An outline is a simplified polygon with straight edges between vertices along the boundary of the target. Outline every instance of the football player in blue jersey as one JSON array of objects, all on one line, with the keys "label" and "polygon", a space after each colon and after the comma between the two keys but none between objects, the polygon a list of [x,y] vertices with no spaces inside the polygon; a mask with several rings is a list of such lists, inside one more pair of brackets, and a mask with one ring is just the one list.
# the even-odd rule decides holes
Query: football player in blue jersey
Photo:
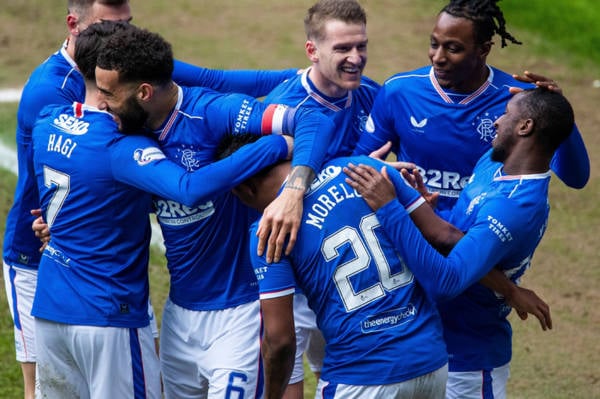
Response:
[{"label": "football player in blue jersey", "polygon": [[33,319],[30,315],[37,278],[37,270],[40,259],[39,247],[40,243],[30,228],[34,217],[30,212],[40,207],[37,187],[33,167],[31,144],[32,129],[41,109],[48,104],[70,104],[74,101],[84,101],[84,82],[77,70],[73,58],[75,39],[81,29],[96,20],[105,19],[129,20],[131,16],[128,1],[91,1],[77,1],[73,0],[68,2],[68,12],[66,20],[69,36],[61,48],[33,71],[23,90],[18,110],[16,136],[18,159],[18,178],[12,206],[7,216],[4,240],[3,259],[5,281],[10,282],[7,296],[15,324],[15,343],[17,354],[17,360],[21,363],[24,379],[25,399],[33,399],[35,392],[35,341]]},{"label": "football player in blue jersey", "polygon": [[[197,207],[190,208],[167,197],[156,197],[155,203],[156,214],[165,240],[167,263],[170,274],[170,292],[163,313],[160,352],[165,397],[220,397],[236,394],[249,398],[260,397],[262,390],[260,371],[260,320],[257,283],[248,258],[248,223],[256,216],[227,190],[211,197]],[[107,110],[113,114],[121,130],[127,132],[145,128],[157,141],[167,157],[191,170],[213,163],[218,145],[225,134],[251,132],[255,134],[277,132],[293,133],[295,137],[294,154],[294,177],[289,180],[283,192],[292,192],[292,198],[303,194],[323,159],[326,148],[314,144],[316,135],[326,138],[333,130],[333,123],[326,116],[312,110],[265,103],[244,95],[222,94],[208,89],[177,86],[171,79],[173,61],[170,45],[158,35],[138,28],[118,33],[107,40],[97,59],[96,77],[101,99]]]},{"label": "football player in blue jersey", "polygon": [[[416,277],[430,294],[441,299],[439,305],[449,357],[448,398],[505,398],[511,355],[511,328],[507,316],[512,309],[502,296],[478,283],[476,279],[495,267],[516,283],[530,266],[533,254],[545,231],[549,213],[548,194],[551,161],[557,148],[572,134],[573,111],[567,100],[559,93],[536,87],[517,94],[508,102],[505,113],[493,123],[496,133],[490,150],[480,158],[468,183],[450,213],[449,221],[466,233],[446,259],[439,255],[419,238],[419,233],[405,224],[406,214],[397,201],[393,201],[395,188],[374,169],[367,167],[351,167],[352,187],[357,189],[376,212],[378,218],[399,249],[408,251],[407,261]],[[432,280],[440,282],[449,288],[462,285],[466,281],[469,287],[464,293],[457,289],[443,293],[431,284]],[[551,319],[547,315],[537,314],[543,328],[551,327]],[[426,225],[429,229],[436,221],[428,221]]]},{"label": "football player in blue jersey", "polygon": [[[22,93],[17,116],[16,136],[18,159],[18,179],[12,206],[7,217],[4,240],[3,260],[7,297],[14,321],[16,356],[21,365],[24,378],[25,399],[33,399],[35,383],[35,344],[33,322],[30,313],[36,282],[37,267],[40,259],[39,242],[31,230],[31,224],[35,217],[30,214],[31,210],[39,208],[38,192],[33,173],[31,155],[31,131],[41,109],[47,104],[71,104],[75,101],[84,102],[84,82],[73,61],[74,47],[79,33],[92,23],[104,20],[119,20],[128,21],[132,19],[129,0],[68,0],[66,22],[69,34],[62,47],[33,71]],[[256,96],[265,95],[278,83],[296,74],[296,69],[276,71],[223,71],[197,67],[179,61],[175,63],[174,78],[183,84],[211,87],[217,90],[241,92]]]},{"label": "football player in blue jersey", "polygon": [[135,27],[125,22],[105,21],[91,25],[80,33],[75,49],[75,59],[86,83],[86,103],[47,106],[43,109],[32,133],[33,159],[43,213],[51,232],[51,238],[40,260],[38,276],[44,283],[37,286],[32,312],[35,318],[37,359],[41,396],[51,398],[161,397],[159,363],[154,348],[148,312],[148,278],[149,214],[151,210],[152,194],[172,198],[190,207],[201,204],[217,190],[228,189],[252,169],[260,170],[260,164],[272,163],[289,152],[285,138],[275,135],[263,137],[261,149],[237,159],[232,158],[191,171],[167,159],[154,140],[143,135],[122,135],[110,114],[99,110],[94,75],[98,50],[107,37]]},{"label": "football player in blue jersey", "polygon": [[[318,384],[316,398],[398,398],[411,397],[444,398],[447,375],[447,356],[437,309],[413,276],[403,254],[398,252],[382,230],[374,214],[359,194],[346,183],[343,168],[350,162],[359,162],[381,167],[384,162],[364,156],[329,160],[317,175],[304,199],[304,211],[296,244],[289,255],[283,255],[279,261],[268,263],[265,257],[256,255],[257,238],[254,233],[257,223],[251,229],[251,254],[254,270],[258,278],[264,326],[262,351],[265,364],[266,398],[280,398],[291,375],[296,344],[293,311],[293,296],[297,287],[305,294],[326,340],[326,351],[321,377]],[[285,162],[266,169],[232,190],[244,203],[261,211],[276,197],[290,170],[290,164]],[[434,212],[394,170],[393,180],[409,212],[417,214]],[[446,224],[447,229],[432,230],[431,234],[443,245],[445,236],[462,235],[460,231]],[[234,137],[229,145],[231,151],[245,142]]]},{"label": "football player in blue jersey", "polygon": [[[356,154],[366,154],[391,140],[398,159],[415,162],[429,191],[439,193],[438,208],[451,209],[468,180],[479,157],[489,149],[494,135],[493,123],[502,114],[511,94],[509,87],[534,87],[532,81],[542,87],[551,86],[556,89],[555,83],[541,76],[529,74],[518,79],[485,63],[492,48],[494,35],[499,34],[503,48],[507,42],[520,43],[506,31],[504,15],[494,0],[452,0],[440,11],[430,37],[429,57],[431,65],[412,71],[397,74],[389,78],[380,89],[367,125],[367,134],[363,134],[356,148]],[[586,184],[590,172],[589,159],[580,133],[574,125],[574,134],[558,149],[552,163],[552,169],[566,185],[580,189]]]},{"label": "football player in blue jersey", "polygon": [[[362,75],[367,62],[367,19],[365,9],[355,0],[320,0],[309,8],[304,20],[306,36],[305,52],[312,65],[300,75],[294,76],[279,85],[263,100],[268,103],[282,103],[292,106],[315,109],[330,117],[335,123],[336,133],[327,145],[327,159],[350,155],[362,131],[379,87],[378,83]],[[303,356],[306,349],[306,358],[311,369],[318,377],[324,353],[324,345],[321,334],[317,327],[314,312],[308,307],[305,296],[297,291],[294,300],[294,309],[297,345],[296,352],[296,361],[290,382],[287,387],[284,399],[302,399],[304,371]],[[273,217],[268,207],[262,215],[261,226],[270,224]],[[270,253],[267,247],[267,258]]]}]

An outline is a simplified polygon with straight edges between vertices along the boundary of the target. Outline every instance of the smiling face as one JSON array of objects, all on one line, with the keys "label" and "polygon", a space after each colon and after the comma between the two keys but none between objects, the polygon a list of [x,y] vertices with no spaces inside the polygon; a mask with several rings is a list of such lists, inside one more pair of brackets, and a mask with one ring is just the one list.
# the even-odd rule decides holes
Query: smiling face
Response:
[{"label": "smiling face", "polygon": [[124,133],[134,133],[142,129],[147,121],[149,116],[148,112],[141,106],[137,99],[138,85],[131,83],[119,83],[119,75],[117,71],[107,70],[97,67],[96,70],[96,82],[98,89],[98,96],[100,103],[100,108],[110,112],[119,126],[119,130]]},{"label": "smiling face", "polygon": [[523,120],[519,105],[520,96],[518,93],[508,102],[504,114],[501,116],[493,123],[496,130],[496,135],[492,142],[492,146],[493,150],[491,156],[493,161],[502,162],[506,160],[518,137],[519,124]]},{"label": "smiling face", "polygon": [[325,23],[323,38],[306,41],[306,48],[307,55],[313,64],[310,77],[319,90],[332,97],[342,97],[350,90],[354,90],[360,86],[362,74],[367,61],[367,40],[366,25],[361,23],[348,23],[338,20],[330,20]]},{"label": "smiling face", "polygon": [[473,22],[465,18],[455,17],[443,11],[438,17],[430,38],[429,56],[437,80],[441,87],[461,93],[469,93],[478,89],[484,82],[487,77],[486,57],[491,47],[491,42],[480,44],[476,43]]}]

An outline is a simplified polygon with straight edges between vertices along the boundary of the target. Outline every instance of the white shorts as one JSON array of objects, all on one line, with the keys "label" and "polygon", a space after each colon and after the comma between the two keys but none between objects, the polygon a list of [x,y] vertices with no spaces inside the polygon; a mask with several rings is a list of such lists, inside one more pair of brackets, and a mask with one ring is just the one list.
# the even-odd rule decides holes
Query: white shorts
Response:
[{"label": "white shorts", "polygon": [[161,399],[160,367],[150,326],[136,329],[132,328],[102,327],[60,324],[42,319],[35,319],[38,358],[37,367],[41,397],[49,399],[95,399],[118,398],[153,399]]},{"label": "white shorts", "polygon": [[179,307],[168,298],[163,311],[160,339],[160,361],[166,399],[182,399],[193,398],[197,399],[236,398],[252,399],[262,397],[263,383],[261,369],[260,338],[261,324],[259,300],[228,309],[208,311],[194,311]]},{"label": "white shorts", "polygon": [[510,362],[500,367],[489,370],[485,370],[466,372],[449,372],[447,386],[447,399],[456,399],[460,398],[469,399],[506,399],[506,388],[510,373]]},{"label": "white shorts", "polygon": [[159,330],[157,325],[157,321],[155,315],[153,306],[151,302],[151,299],[149,297],[148,304],[148,314],[150,322],[151,331],[154,338],[157,339],[159,338]]},{"label": "white shorts", "polygon": [[27,269],[13,266],[3,262],[3,268],[5,287],[7,299],[14,325],[14,338],[16,353],[16,360],[23,363],[32,362],[36,362],[35,333],[34,319],[31,315],[31,311],[37,282],[37,270],[33,269]]},{"label": "white shorts", "polygon": [[316,316],[312,309],[308,306],[307,297],[303,294],[295,294],[293,303],[294,309],[294,318],[296,338],[296,351],[295,362],[289,384],[297,383],[304,380],[304,374],[303,355],[306,354],[307,363],[313,372],[321,372],[325,351],[325,343],[321,331],[317,328]]},{"label": "white shorts", "polygon": [[441,368],[425,375],[406,381],[394,384],[384,385],[371,385],[373,386],[359,385],[331,384],[323,380],[319,380],[314,399],[396,399],[413,398],[444,399],[446,384],[448,373],[447,364]]}]

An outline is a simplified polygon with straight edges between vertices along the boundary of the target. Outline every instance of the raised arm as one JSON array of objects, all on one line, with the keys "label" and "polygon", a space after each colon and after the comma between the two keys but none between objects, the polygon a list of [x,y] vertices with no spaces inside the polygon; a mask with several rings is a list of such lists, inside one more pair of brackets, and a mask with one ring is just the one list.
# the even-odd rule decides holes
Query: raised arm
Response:
[{"label": "raised arm", "polygon": [[280,83],[298,73],[299,69],[269,70],[219,70],[200,67],[177,60],[175,60],[173,76],[173,80],[179,84],[185,86],[195,86],[206,87],[224,93],[241,93],[249,95],[253,97],[261,97],[266,95]]}]

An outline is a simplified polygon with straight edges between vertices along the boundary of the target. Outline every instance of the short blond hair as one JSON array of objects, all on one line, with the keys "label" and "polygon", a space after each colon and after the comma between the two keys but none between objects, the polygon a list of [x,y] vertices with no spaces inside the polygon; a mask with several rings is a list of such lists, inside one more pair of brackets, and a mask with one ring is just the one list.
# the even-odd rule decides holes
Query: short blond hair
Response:
[{"label": "short blond hair", "polygon": [[367,20],[366,13],[362,6],[355,0],[321,0],[310,7],[304,20],[304,24],[306,35],[309,40],[322,40],[325,34],[324,27],[326,22],[332,20],[337,20],[354,24],[362,24],[366,25]]}]

